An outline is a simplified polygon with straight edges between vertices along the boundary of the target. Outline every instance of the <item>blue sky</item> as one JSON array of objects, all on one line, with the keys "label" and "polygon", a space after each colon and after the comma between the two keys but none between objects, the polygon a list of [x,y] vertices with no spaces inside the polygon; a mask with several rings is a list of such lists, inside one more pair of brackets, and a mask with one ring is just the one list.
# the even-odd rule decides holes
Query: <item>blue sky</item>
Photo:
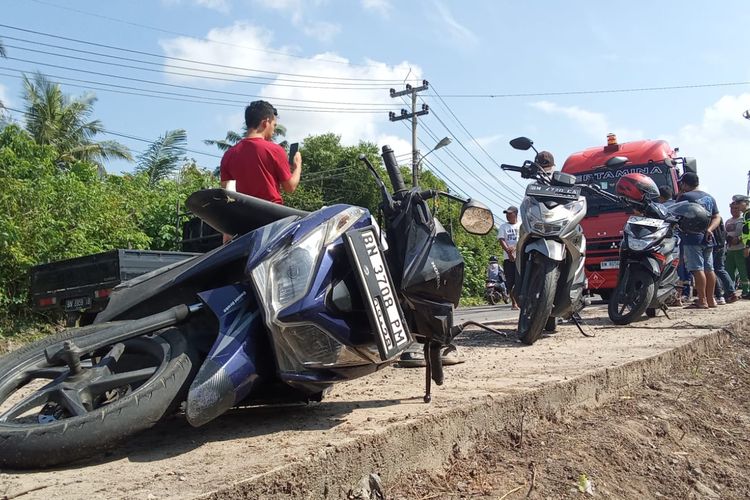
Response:
[{"label": "blue sky", "polygon": [[[716,197],[725,216],[730,195],[745,191],[750,163],[750,121],[741,116],[750,106],[749,38],[750,12],[746,1],[632,1],[627,3],[476,0],[469,3],[450,0],[109,0],[0,0],[0,34],[10,59],[0,60],[0,99],[10,108],[21,108],[19,72],[42,71],[63,84],[65,92],[74,96],[96,87],[96,115],[109,131],[152,141],[169,129],[186,128],[192,157],[207,168],[218,164],[218,151],[202,143],[203,139],[222,138],[228,130],[241,129],[243,104],[261,95],[278,106],[292,143],[312,134],[333,131],[347,144],[363,140],[391,144],[400,156],[409,153],[411,135],[403,122],[389,122],[386,112],[399,110],[405,103],[388,95],[388,87],[401,88],[404,79],[428,79],[432,88],[422,96],[433,111],[422,120],[420,149],[425,153],[442,137],[453,134],[458,140],[427,158],[454,188],[486,202],[496,211],[520,200],[520,185],[498,169],[497,163],[519,163],[527,156],[508,147],[508,140],[519,135],[530,136],[538,147],[552,151],[560,165],[571,152],[604,143],[607,132],[617,132],[620,141],[664,138],[688,156],[696,156],[703,187]],[[121,136],[111,136],[139,152],[146,143]],[[593,92],[656,87],[693,87],[657,91]],[[132,165],[117,163],[107,167],[114,172],[132,170]],[[155,89],[167,97],[201,102],[175,101],[153,97]],[[151,69],[106,65],[94,60]],[[146,97],[122,92],[151,94]]]}]

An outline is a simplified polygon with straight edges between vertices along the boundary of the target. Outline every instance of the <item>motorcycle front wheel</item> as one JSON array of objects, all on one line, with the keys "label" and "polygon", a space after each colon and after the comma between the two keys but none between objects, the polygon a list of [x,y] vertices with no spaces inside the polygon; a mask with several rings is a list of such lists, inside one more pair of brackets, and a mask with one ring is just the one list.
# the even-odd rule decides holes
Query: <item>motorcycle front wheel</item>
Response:
[{"label": "motorcycle front wheel", "polygon": [[520,291],[518,295],[520,307],[518,327],[519,340],[530,346],[540,337],[552,310],[554,303],[554,298],[559,272],[558,263],[544,256],[537,252],[533,252],[526,263]]},{"label": "motorcycle front wheel", "polygon": [[650,273],[638,265],[625,270],[614,291],[608,305],[608,316],[615,324],[626,325],[641,317],[647,309],[653,298],[655,291],[655,277]]},{"label": "motorcycle front wheel", "polygon": [[[69,462],[108,448],[127,437],[151,427],[174,409],[187,389],[192,365],[184,335],[175,328],[164,329],[159,335],[147,335],[108,345],[99,333],[112,323],[66,330],[21,348],[0,359],[0,468],[31,468],[46,467]],[[49,363],[44,350],[59,346],[66,341],[64,361]],[[84,345],[83,339],[94,339],[92,352],[82,352],[76,348],[76,341]]]}]

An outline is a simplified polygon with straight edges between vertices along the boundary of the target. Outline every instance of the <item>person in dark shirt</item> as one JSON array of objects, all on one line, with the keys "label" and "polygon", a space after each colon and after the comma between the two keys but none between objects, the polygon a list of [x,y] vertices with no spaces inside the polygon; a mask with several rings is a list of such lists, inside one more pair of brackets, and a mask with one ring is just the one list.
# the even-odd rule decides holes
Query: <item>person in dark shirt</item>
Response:
[{"label": "person in dark shirt", "polygon": [[713,267],[713,253],[714,241],[713,232],[721,222],[716,201],[711,195],[698,189],[699,185],[699,178],[696,173],[688,172],[681,176],[679,184],[681,193],[677,198],[677,202],[688,201],[701,204],[712,217],[704,234],[683,234],[683,247],[687,270],[692,273],[695,283],[695,287],[698,297],[696,302],[686,308],[703,309],[717,306],[714,296],[714,292],[716,284],[716,278]]},{"label": "person in dark shirt", "polygon": [[[294,192],[299,184],[302,166],[301,154],[297,152],[293,159],[293,165],[289,165],[287,154],[283,147],[271,142],[276,127],[277,111],[270,103],[261,100],[250,103],[245,110],[245,120],[247,128],[247,134],[241,141],[225,152],[220,165],[221,186],[228,190],[235,191],[283,205],[281,189],[288,193]],[[225,235],[225,242],[230,238]]]}]

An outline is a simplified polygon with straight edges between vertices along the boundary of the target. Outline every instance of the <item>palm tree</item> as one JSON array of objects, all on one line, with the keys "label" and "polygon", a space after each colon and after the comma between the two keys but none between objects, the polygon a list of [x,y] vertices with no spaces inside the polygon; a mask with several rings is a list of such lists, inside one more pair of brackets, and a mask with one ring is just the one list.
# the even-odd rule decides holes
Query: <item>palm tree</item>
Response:
[{"label": "palm tree", "polygon": [[[207,145],[215,145],[220,151],[224,152],[242,140],[247,133],[247,127],[243,125],[242,134],[232,131],[228,131],[224,139],[213,140],[209,139],[202,141]],[[286,136],[286,129],[283,125],[277,124],[273,135],[272,140],[277,141],[278,139]],[[287,141],[285,140],[279,143],[283,147],[287,148]]]},{"label": "palm tree", "polygon": [[167,177],[174,172],[180,162],[185,159],[185,148],[187,141],[187,132],[183,129],[177,129],[166,132],[150,145],[146,151],[138,157],[135,171],[139,173],[144,172],[148,174],[150,186],[156,184],[158,181]]},{"label": "palm tree", "polygon": [[51,82],[41,73],[36,73],[32,81],[25,74],[23,79],[25,103],[26,129],[39,144],[55,146],[60,156],[58,160],[64,163],[80,160],[96,163],[102,170],[102,162],[111,159],[133,160],[131,153],[127,147],[115,141],[94,141],[94,135],[105,132],[102,123],[98,120],[87,121],[92,112],[96,97],[91,93],[72,99],[62,93],[59,85]]}]

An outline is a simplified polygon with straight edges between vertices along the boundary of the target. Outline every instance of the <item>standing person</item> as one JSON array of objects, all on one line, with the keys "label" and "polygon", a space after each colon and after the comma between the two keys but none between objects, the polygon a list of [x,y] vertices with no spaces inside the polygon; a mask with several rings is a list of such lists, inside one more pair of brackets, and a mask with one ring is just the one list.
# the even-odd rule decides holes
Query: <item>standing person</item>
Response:
[{"label": "standing person", "polygon": [[[290,167],[286,151],[280,146],[270,141],[274,134],[277,120],[277,111],[269,102],[258,100],[250,103],[245,110],[245,121],[247,128],[247,134],[241,141],[225,152],[221,161],[221,186],[226,189],[249,195],[283,205],[280,188],[289,193],[294,192],[299,184],[302,167],[301,153],[296,153]],[[225,244],[231,238],[231,235],[224,235]]]},{"label": "standing person", "polygon": [[511,309],[515,310],[519,309],[513,289],[515,285],[517,274],[515,260],[516,262],[516,247],[520,226],[520,222],[518,218],[518,208],[514,206],[510,206],[504,212],[507,222],[500,225],[498,233],[499,242],[504,251],[505,257],[503,263],[503,268],[505,275],[507,290],[511,297],[512,304]]},{"label": "standing person", "polygon": [[736,293],[734,282],[725,268],[726,258],[726,248],[727,232],[721,217],[718,226],[714,229],[713,234],[714,243],[713,250],[713,255],[714,271],[717,281],[715,289],[715,298],[718,305],[730,304],[738,300]]},{"label": "standing person", "polygon": [[727,233],[727,244],[726,269],[731,279],[735,280],[738,275],[742,289],[742,298],[746,299],[750,298],[750,285],[748,278],[746,263],[744,255],[744,245],[741,240],[742,229],[744,222],[741,209],[741,203],[737,201],[733,201],[730,205],[730,213],[733,216],[726,221],[725,226]]},{"label": "standing person", "polygon": [[683,234],[685,260],[687,269],[693,276],[698,297],[696,302],[686,307],[692,309],[704,309],[717,306],[714,296],[714,291],[716,283],[716,278],[713,268],[713,248],[714,244],[713,231],[719,225],[720,217],[715,199],[710,195],[698,189],[699,185],[699,178],[697,174],[690,172],[682,174],[679,182],[681,192],[676,202],[685,201],[695,202],[703,206],[711,216],[710,222],[704,234]]}]

